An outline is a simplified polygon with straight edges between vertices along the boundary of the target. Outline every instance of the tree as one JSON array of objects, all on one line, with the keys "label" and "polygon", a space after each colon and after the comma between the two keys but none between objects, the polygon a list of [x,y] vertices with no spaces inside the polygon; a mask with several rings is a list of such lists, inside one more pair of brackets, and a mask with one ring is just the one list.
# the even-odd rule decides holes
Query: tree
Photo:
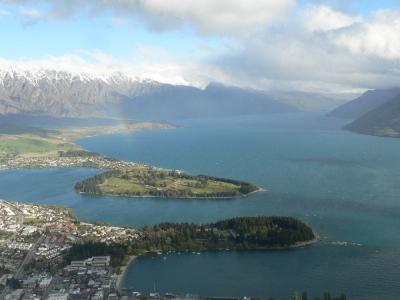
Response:
[{"label": "tree", "polygon": [[17,289],[21,288],[21,283],[18,279],[14,278],[11,278],[7,279],[6,285],[12,288],[13,289]]},{"label": "tree", "polygon": [[324,294],[324,300],[331,300],[331,297],[330,292],[329,294],[328,292]]}]

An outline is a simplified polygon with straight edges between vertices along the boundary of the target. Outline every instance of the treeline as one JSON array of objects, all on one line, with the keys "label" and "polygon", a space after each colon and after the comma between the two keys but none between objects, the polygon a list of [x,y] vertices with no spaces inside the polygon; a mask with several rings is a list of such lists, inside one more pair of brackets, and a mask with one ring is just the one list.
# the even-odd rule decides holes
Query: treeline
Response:
[{"label": "treeline", "polygon": [[156,197],[175,198],[191,198],[195,197],[200,198],[227,198],[241,196],[242,193],[233,190],[229,191],[209,192],[194,192],[190,189],[182,189],[180,190],[167,188],[163,190],[150,190],[145,193],[141,192],[135,193],[130,193],[131,195],[136,196],[142,196],[147,195]]},{"label": "treeline", "polygon": [[[316,300],[347,300],[347,298],[345,294],[341,294],[341,295],[336,297],[332,296],[331,295],[329,292],[327,292],[321,297],[317,297],[313,299]],[[292,300],[308,300],[312,298],[308,297],[308,296],[307,292],[303,292],[301,295],[297,293],[292,297]],[[269,300],[276,300],[273,298],[269,298]]]},{"label": "treeline", "polygon": [[151,251],[161,250],[162,251],[182,251],[187,250],[196,251],[226,249],[247,249],[251,250],[260,249],[266,249],[278,247],[290,247],[298,243],[312,241],[315,237],[312,229],[300,221],[289,217],[242,217],[222,221],[215,223],[202,225],[198,225],[190,223],[163,223],[151,227],[147,226],[142,228],[142,237],[134,242],[134,247]]},{"label": "treeline", "polygon": [[81,260],[96,256],[111,256],[111,266],[117,267],[122,264],[125,255],[144,253],[148,251],[199,251],[228,249],[237,250],[264,250],[281,247],[285,248],[304,242],[309,242],[316,239],[312,229],[302,222],[292,217],[271,217],[262,216],[258,217],[239,217],[208,224],[178,223],[163,223],[153,226],[144,226],[138,238],[132,242],[118,243],[87,242],[73,245],[64,256],[67,264],[74,260]]},{"label": "treeline", "polygon": [[269,217],[262,216],[260,217],[241,217],[219,221],[213,225],[220,230],[235,232],[235,242],[240,244],[244,243],[244,244],[260,246],[281,245],[283,246],[296,244],[296,243],[309,241],[315,239],[315,236],[311,228],[299,220],[292,217],[279,217],[275,216]]},{"label": "treeline", "polygon": [[77,260],[82,260],[90,258],[94,256],[110,256],[111,259],[110,264],[113,267],[117,267],[121,266],[125,256],[127,253],[127,249],[126,245],[118,244],[108,244],[100,242],[88,242],[80,244],[75,244],[66,252],[65,259],[68,264],[72,261]]},{"label": "treeline", "polygon": [[118,176],[122,173],[121,172],[120,170],[111,170],[94,176],[84,180],[77,182],[74,187],[75,189],[76,190],[82,193],[93,194],[101,194],[102,192],[99,186],[101,184],[108,178],[112,178],[113,177]]}]

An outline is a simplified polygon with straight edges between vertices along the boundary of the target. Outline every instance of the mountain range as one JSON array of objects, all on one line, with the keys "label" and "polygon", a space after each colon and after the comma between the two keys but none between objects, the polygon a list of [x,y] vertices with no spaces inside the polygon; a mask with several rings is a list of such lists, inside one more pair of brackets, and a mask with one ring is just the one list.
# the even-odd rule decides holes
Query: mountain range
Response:
[{"label": "mountain range", "polygon": [[42,69],[34,71],[8,68],[10,69],[0,71],[0,113],[6,114],[11,113],[43,114],[43,115],[76,117],[83,116],[103,116],[108,103],[115,103],[123,99],[140,95],[146,93],[159,86],[159,83],[152,81],[139,81],[119,73],[114,73],[107,77],[103,77],[86,73],[75,73],[71,72]]},{"label": "mountain range", "polygon": [[66,117],[123,118],[170,121],[185,118],[195,118],[236,116],[254,114],[282,113],[299,111],[327,111],[344,102],[343,96],[318,94],[294,91],[290,92],[276,91],[267,92],[222,85],[217,83],[211,83],[203,89],[192,86],[167,84],[148,79],[134,77],[126,73],[120,72],[101,73],[90,70],[58,69],[33,66],[17,66],[0,64],[0,114],[22,114],[58,117]]},{"label": "mountain range", "polygon": [[[22,68],[4,67],[0,65],[0,115],[24,115],[56,118],[89,119],[93,122],[102,119],[128,119],[178,122],[184,119],[213,118],[304,111],[324,111],[344,101],[342,97],[300,92],[265,92],[211,83],[203,89],[192,86],[167,84],[153,80],[136,78],[120,72],[114,72],[105,74],[41,68]],[[368,91],[354,100],[341,105],[329,113],[327,116],[354,120],[344,129],[363,133],[388,136],[400,136],[400,97],[400,88],[393,88]],[[2,118],[3,122],[10,120]]]},{"label": "mountain range", "polygon": [[257,91],[249,90],[212,83],[204,89],[189,86],[165,84],[153,80],[137,79],[121,73],[114,73],[103,76],[86,73],[79,73],[41,69],[33,71],[29,70],[18,70],[10,68],[0,71],[0,114],[23,114],[44,115],[60,117],[119,117],[139,119],[175,120],[181,118],[190,118],[274,113],[293,112],[299,110],[292,105],[276,100],[272,97]]}]

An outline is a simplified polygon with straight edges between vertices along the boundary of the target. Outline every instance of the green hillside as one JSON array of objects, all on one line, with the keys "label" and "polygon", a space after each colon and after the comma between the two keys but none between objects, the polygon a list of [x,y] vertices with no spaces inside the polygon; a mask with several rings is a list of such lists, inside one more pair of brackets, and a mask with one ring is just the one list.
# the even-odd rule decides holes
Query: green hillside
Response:
[{"label": "green hillside", "polygon": [[367,113],[358,119],[346,126],[345,129],[355,132],[366,134],[379,136],[394,137],[400,137],[400,96],[398,96],[377,108]]}]

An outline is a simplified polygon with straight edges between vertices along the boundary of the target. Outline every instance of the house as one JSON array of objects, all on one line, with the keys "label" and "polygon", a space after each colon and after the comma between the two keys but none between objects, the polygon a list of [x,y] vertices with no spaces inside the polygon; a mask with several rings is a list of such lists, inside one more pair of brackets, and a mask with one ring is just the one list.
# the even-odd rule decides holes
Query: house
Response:
[{"label": "house", "polygon": [[70,294],[66,293],[53,293],[48,296],[47,300],[68,300],[68,295]]},{"label": "house", "polygon": [[113,293],[111,294],[109,294],[108,299],[109,300],[118,300],[119,299],[117,295],[118,294]]},{"label": "house", "polygon": [[83,270],[86,268],[86,262],[84,261],[72,261],[69,266],[65,267],[65,271],[66,269],[69,273],[70,272],[76,271]]},{"label": "house", "polygon": [[110,256],[94,256],[96,257],[92,257],[91,261],[91,265],[94,267],[108,267],[110,264]]},{"label": "house", "polygon": [[22,282],[22,287],[25,289],[32,289],[36,288],[39,278],[37,277],[29,277]]},{"label": "house", "polygon": [[24,290],[22,289],[18,289],[16,290],[11,293],[6,295],[4,299],[7,300],[17,300],[21,299],[24,293]]},{"label": "house", "polygon": [[102,300],[104,299],[103,294],[103,292],[102,291],[98,291],[92,296],[91,300]]},{"label": "house", "polygon": [[41,279],[39,283],[39,288],[44,289],[48,287],[49,287],[50,284],[52,280],[52,279],[51,275],[50,277],[46,277]]}]

